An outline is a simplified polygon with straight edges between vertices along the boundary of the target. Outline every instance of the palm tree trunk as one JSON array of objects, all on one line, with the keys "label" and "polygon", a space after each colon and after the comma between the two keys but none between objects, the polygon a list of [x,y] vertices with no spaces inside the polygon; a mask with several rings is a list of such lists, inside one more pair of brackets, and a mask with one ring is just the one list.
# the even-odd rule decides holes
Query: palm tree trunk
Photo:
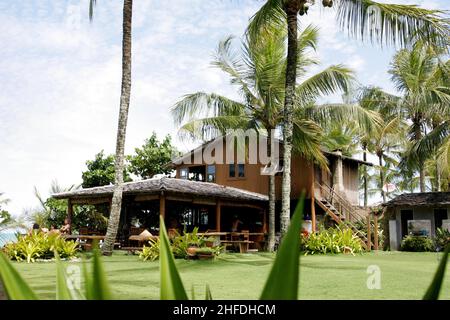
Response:
[{"label": "palm tree trunk", "polygon": [[[365,164],[363,167],[363,178],[364,196],[364,208],[367,208],[368,204],[368,184],[367,167]],[[363,161],[367,161],[367,148],[365,144],[363,146]]]},{"label": "palm tree trunk", "polygon": [[[267,249],[270,253],[274,251],[275,241],[275,198],[276,195],[275,190],[275,171],[274,173],[269,175],[269,193],[268,191],[269,199],[269,229]],[[274,164],[272,151],[271,138],[271,132],[272,131],[268,130],[268,136],[267,145],[269,156],[271,160],[271,165]]]},{"label": "palm tree trunk", "polygon": [[290,205],[291,183],[291,159],[292,147],[293,125],[293,102],[295,94],[297,61],[297,15],[299,10],[297,1],[294,0],[287,3],[285,9],[287,15],[288,35],[288,47],[286,73],[284,110],[283,137],[284,148],[283,149],[283,158],[284,166],[282,184],[282,209],[280,219],[280,231],[282,236],[286,233],[290,222]]},{"label": "palm tree trunk", "polygon": [[436,163],[435,168],[436,172],[435,177],[436,175],[436,191],[439,192],[441,191],[441,177],[439,164],[437,159],[436,158]]},{"label": "palm tree trunk", "polygon": [[422,161],[420,161],[419,166],[419,176],[420,192],[426,192],[425,176],[425,172],[424,165]]},{"label": "palm tree trunk", "polygon": [[131,56],[132,10],[133,0],[124,0],[123,13],[123,30],[122,53],[122,82],[117,136],[115,162],[115,185],[106,235],[105,241],[102,248],[103,255],[111,255],[114,245],[119,225],[122,202],[123,181],[124,163],[124,153],[126,133],[131,89]]},{"label": "palm tree trunk", "polygon": [[[418,160],[419,174],[419,180],[420,192],[426,192],[425,175],[424,161],[421,159]],[[416,142],[420,141],[422,137],[422,132],[420,128],[420,124],[422,120],[422,115],[421,113],[417,113],[414,118],[413,122],[414,122],[415,131],[414,138]]]},{"label": "palm tree trunk", "polygon": [[378,157],[379,158],[380,174],[381,193],[383,201],[384,204],[386,201],[386,195],[383,189],[385,183],[384,178],[383,166],[383,162],[382,160],[383,154],[379,154]]}]

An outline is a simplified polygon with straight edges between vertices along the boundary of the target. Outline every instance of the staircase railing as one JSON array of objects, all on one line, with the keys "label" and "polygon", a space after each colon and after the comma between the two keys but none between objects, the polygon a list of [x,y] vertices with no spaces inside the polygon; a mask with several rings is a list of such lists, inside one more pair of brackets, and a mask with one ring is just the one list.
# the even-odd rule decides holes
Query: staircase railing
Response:
[{"label": "staircase railing", "polygon": [[362,241],[365,247],[367,248],[368,241],[367,237],[353,222],[360,221],[365,221],[366,217],[357,212],[351,203],[343,197],[337,192],[332,188],[325,183],[321,183],[315,182],[315,187],[319,189],[321,198],[315,198],[319,201],[322,199],[324,199],[336,209],[338,213],[337,215],[331,211],[331,209],[323,205],[322,207],[327,210],[330,215],[334,220],[340,224],[344,224],[351,228],[355,233]]},{"label": "staircase railing", "polygon": [[321,192],[321,196],[335,207],[339,212],[341,216],[348,221],[354,221],[362,219],[366,217],[357,212],[352,204],[348,200],[343,197],[331,187],[325,183],[321,183],[315,182],[316,188],[319,188]]}]

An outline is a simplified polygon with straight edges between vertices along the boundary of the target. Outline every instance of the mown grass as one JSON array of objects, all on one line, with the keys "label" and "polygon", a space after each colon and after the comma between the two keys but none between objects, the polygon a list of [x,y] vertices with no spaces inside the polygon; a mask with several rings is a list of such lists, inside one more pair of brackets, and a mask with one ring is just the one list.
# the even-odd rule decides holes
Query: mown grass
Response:
[{"label": "mown grass", "polygon": [[[436,270],[441,255],[436,253],[377,252],[358,255],[326,255],[301,257],[300,286],[300,299],[421,299],[429,285]],[[197,298],[203,298],[206,284],[209,284],[214,299],[258,299],[274,259],[272,254],[260,253],[258,254],[227,254],[214,261],[191,261],[177,260],[177,266],[189,295],[193,286]],[[126,255],[121,252],[115,252],[114,256],[103,258],[107,275],[115,299],[159,299],[159,262],[141,262],[137,256]],[[32,264],[14,263],[14,265],[40,297],[46,299],[55,299],[56,270],[54,262],[41,262]],[[381,270],[381,290],[369,290],[365,284],[369,275],[365,272],[370,265],[377,265]],[[450,268],[448,265],[441,293],[440,299],[450,299]],[[69,264],[77,266],[80,262],[72,262]]]}]

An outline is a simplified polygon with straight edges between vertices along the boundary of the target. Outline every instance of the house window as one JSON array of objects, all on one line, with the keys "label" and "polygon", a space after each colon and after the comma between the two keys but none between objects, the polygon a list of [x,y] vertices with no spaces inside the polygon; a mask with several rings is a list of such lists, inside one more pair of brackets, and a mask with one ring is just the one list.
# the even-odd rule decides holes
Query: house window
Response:
[{"label": "house window", "polygon": [[245,177],[245,168],[244,164],[238,164],[238,177]]},{"label": "house window", "polygon": [[238,177],[240,178],[245,177],[245,165],[243,164],[230,164],[229,167],[229,176],[230,178],[234,178]]},{"label": "house window", "polygon": [[215,178],[216,174],[215,169],[215,165],[208,165],[207,168],[207,182],[215,182],[216,179]]},{"label": "house window", "polygon": [[235,164],[229,164],[229,176],[230,178],[234,178],[236,175],[236,171]]},{"label": "house window", "polygon": [[188,179],[188,168],[184,168],[180,169],[180,178],[183,179]]}]

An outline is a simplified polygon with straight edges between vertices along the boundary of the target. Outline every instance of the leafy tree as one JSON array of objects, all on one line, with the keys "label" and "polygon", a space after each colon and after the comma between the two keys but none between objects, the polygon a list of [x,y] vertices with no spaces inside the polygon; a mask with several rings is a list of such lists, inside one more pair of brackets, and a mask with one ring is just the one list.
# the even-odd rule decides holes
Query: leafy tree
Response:
[{"label": "leafy tree", "polygon": [[3,209],[2,210],[2,205],[8,204],[10,200],[6,198],[2,198],[4,194],[5,193],[0,192],[0,225],[5,225],[11,220],[11,216],[9,212]]},{"label": "leafy tree", "polygon": [[169,174],[172,170],[169,165],[173,156],[178,155],[179,153],[172,144],[170,135],[167,135],[161,143],[158,139],[156,133],[153,133],[150,138],[146,139],[141,148],[136,148],[134,155],[128,157],[130,165],[129,166],[129,171],[144,179],[148,179],[157,174]]},{"label": "leafy tree", "polygon": [[[441,17],[445,13],[441,11],[423,9],[415,6],[380,3],[370,0],[323,0],[321,4],[325,7],[337,7],[337,21],[342,29],[347,29],[349,35],[362,40],[368,38],[381,44],[406,46],[418,37],[439,42],[442,45],[448,45],[448,21]],[[283,116],[283,135],[284,145],[283,154],[284,166],[282,186],[282,199],[281,228],[282,234],[286,232],[290,219],[291,163],[291,154],[294,137],[294,102],[298,94],[295,89],[297,78],[298,62],[298,15],[304,15],[314,4],[314,0],[268,0],[253,17],[248,29],[253,36],[258,36],[262,29],[274,24],[287,30],[288,40],[287,65],[285,71],[285,90]]]},{"label": "leafy tree", "polygon": [[[90,160],[86,161],[87,171],[82,172],[82,188],[88,188],[100,186],[109,185],[114,183],[115,171],[115,159],[114,155],[105,156],[103,150],[95,155],[94,160]],[[123,174],[125,181],[131,181],[128,171],[127,167],[125,166]]]}]

